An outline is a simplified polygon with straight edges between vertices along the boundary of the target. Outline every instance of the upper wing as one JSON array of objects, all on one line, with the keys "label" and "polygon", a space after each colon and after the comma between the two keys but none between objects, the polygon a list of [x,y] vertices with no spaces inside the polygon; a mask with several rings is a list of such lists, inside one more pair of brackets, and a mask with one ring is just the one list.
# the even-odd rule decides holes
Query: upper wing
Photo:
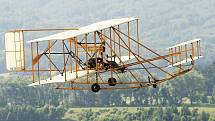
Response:
[{"label": "upper wing", "polygon": [[186,63],[191,62],[198,59],[202,58],[204,56],[201,56],[200,43],[201,39],[194,39],[192,40],[191,40],[184,42],[181,43],[168,48],[167,49],[169,50],[169,54],[172,54],[177,53],[179,54],[170,57],[169,60],[172,63],[167,67],[171,67],[181,65]]},{"label": "upper wing", "polygon": [[181,43],[167,48],[167,49],[171,49],[176,48],[180,46],[182,46],[190,44],[197,42],[200,42],[202,40],[200,39],[192,39],[194,40],[189,40]]},{"label": "upper wing", "polygon": [[122,18],[118,19],[114,19],[103,21],[96,23],[86,26],[82,27],[77,30],[71,30],[59,33],[44,37],[28,41],[26,42],[28,43],[44,41],[53,40],[63,40],[67,39],[81,35],[96,31],[103,30],[101,29],[109,28],[109,27],[118,25],[128,22],[138,19],[136,18]]}]

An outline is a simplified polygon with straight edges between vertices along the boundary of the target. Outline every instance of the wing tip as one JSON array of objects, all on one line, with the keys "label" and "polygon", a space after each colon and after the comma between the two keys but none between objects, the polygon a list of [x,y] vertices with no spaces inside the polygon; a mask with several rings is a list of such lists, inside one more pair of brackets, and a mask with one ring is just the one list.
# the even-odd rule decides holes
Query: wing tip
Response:
[{"label": "wing tip", "polygon": [[[183,60],[179,62],[175,63],[172,65],[167,66],[167,68],[171,68],[171,67],[180,65],[181,64],[187,63],[193,61],[190,59],[186,61],[188,62],[183,62],[187,60],[186,59]],[[204,56],[196,56],[195,55],[194,60],[197,60],[203,57]]]},{"label": "wing tip", "polygon": [[201,41],[203,39],[199,38],[194,39],[190,40],[183,42],[182,42],[173,46],[165,48],[168,50],[172,48],[176,48],[175,47],[183,45],[192,43],[197,41]]}]

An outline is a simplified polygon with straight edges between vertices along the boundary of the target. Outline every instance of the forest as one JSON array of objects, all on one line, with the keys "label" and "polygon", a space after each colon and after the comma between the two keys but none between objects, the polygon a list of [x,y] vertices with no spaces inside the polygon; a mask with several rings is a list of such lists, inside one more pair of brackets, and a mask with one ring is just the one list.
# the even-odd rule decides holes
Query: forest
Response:
[{"label": "forest", "polygon": [[[199,112],[198,109],[193,109],[191,110],[187,107],[183,107],[179,109],[177,107],[155,108],[146,108],[148,109],[141,108],[137,108],[133,111],[126,109],[128,108],[124,108],[118,109],[119,108],[101,109],[96,109],[98,110],[90,109],[83,109],[79,111],[75,110],[70,110],[66,112],[65,108],[62,106],[55,107],[45,105],[47,106],[45,106],[41,108],[36,108],[29,106],[17,106],[1,108],[0,111],[1,121],[16,121],[14,120],[23,121],[42,121],[46,120],[47,121],[77,121],[75,120],[84,121],[206,121],[211,120],[209,114],[203,111],[204,112]],[[10,110],[10,112],[6,111]],[[63,113],[65,113],[64,117]]]},{"label": "forest", "polygon": [[[148,120],[148,118],[155,120],[176,120],[190,121],[199,120],[215,120],[214,110],[207,112],[207,109],[214,109],[215,103],[215,84],[214,80],[215,76],[213,73],[215,70],[215,64],[211,64],[210,66],[200,69],[196,69],[188,74],[160,85],[156,88],[148,88],[124,90],[102,91],[96,93],[89,91],[64,91],[55,89],[55,85],[51,86],[29,87],[25,86],[30,82],[31,77],[25,76],[21,76],[15,73],[7,77],[1,77],[0,94],[0,119],[5,120],[25,120],[29,119],[42,120],[46,119],[55,120],[90,120],[88,119],[97,120],[122,120],[130,118],[139,118],[136,120]],[[206,110],[198,110],[198,107],[207,107]],[[132,107],[136,107],[136,109],[131,110]],[[124,108],[120,109],[120,107],[126,107],[129,109]],[[100,107],[106,107],[104,110]],[[165,116],[171,114],[172,115],[167,117]],[[100,116],[105,115],[105,118]],[[96,110],[92,108],[99,108]],[[86,108],[81,111],[82,108]],[[170,119],[164,119],[166,118],[172,118]],[[114,111],[117,113],[112,113]]]}]

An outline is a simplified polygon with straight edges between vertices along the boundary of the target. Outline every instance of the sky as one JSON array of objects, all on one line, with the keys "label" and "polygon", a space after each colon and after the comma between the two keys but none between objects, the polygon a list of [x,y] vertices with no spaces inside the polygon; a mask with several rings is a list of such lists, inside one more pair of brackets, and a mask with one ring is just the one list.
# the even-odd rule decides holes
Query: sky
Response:
[{"label": "sky", "polygon": [[157,49],[165,49],[165,48],[181,42],[196,38],[201,38],[205,41],[202,44],[207,58],[212,58],[211,53],[215,44],[214,40],[215,22],[215,0],[158,0],[154,1],[148,0],[105,0],[41,0],[0,0],[0,12],[1,10],[0,19],[0,37],[1,41],[0,46],[0,50],[4,50],[4,43],[3,41],[4,33],[10,30],[17,29],[26,29],[49,28],[75,28],[108,19],[126,17],[137,17],[140,19],[139,23],[140,35],[143,43]]}]

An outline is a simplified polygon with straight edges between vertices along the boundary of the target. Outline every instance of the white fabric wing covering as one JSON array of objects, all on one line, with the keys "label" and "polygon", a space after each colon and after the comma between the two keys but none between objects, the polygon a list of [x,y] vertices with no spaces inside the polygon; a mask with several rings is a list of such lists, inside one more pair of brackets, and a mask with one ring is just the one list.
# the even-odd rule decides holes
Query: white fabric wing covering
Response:
[{"label": "white fabric wing covering", "polygon": [[[169,65],[167,68],[171,67],[176,66],[187,63],[192,61],[192,59],[190,58],[186,59],[188,60],[185,59],[179,62],[172,64],[174,65]],[[194,57],[193,60],[196,60],[202,58],[204,56],[200,56],[198,57]]]},{"label": "white fabric wing covering", "polygon": [[[51,81],[50,78],[49,78],[45,80],[41,80],[40,82],[38,81],[27,86],[34,86],[47,84],[56,83],[61,83],[65,82],[65,77],[60,74],[59,75],[53,76]],[[76,79],[76,72],[71,72],[73,73],[69,72],[66,72],[67,77],[67,81],[71,81]],[[78,77],[80,78],[87,75],[87,70],[82,70],[84,71],[79,71],[77,72],[79,76]],[[89,70],[89,74],[91,74],[95,73],[95,70]]]},{"label": "white fabric wing covering", "polygon": [[5,46],[6,60],[6,64],[7,70],[11,70],[9,71],[16,70],[20,70],[24,69],[24,48],[23,44],[24,40],[22,31],[17,31],[19,32],[9,32],[5,33],[4,40],[5,38]]},{"label": "white fabric wing covering", "polygon": [[[49,78],[45,80],[40,80],[40,82],[38,81],[34,83],[27,85],[30,86],[34,86],[47,84],[56,83],[64,83],[65,81],[65,76],[62,76],[61,74],[54,76],[53,76],[51,81],[50,78]],[[76,79],[76,72],[66,72],[67,78],[66,80],[68,81],[66,82],[73,81]],[[134,56],[130,56],[130,59],[129,56],[122,56],[120,57],[122,62],[126,62],[134,59],[135,58]],[[83,71],[79,71],[77,72],[78,78],[85,77],[87,74],[87,70],[81,70]],[[97,71],[93,70],[89,70],[89,75],[93,74]],[[115,58],[116,63],[120,63],[119,59],[116,56]],[[108,58],[108,60],[111,60],[111,59],[111,58]],[[113,57],[112,60],[115,60],[114,59]]]},{"label": "white fabric wing covering", "polygon": [[181,43],[173,46],[171,47],[166,48],[169,49],[177,47],[184,45],[193,43],[201,40],[202,39],[195,39],[191,40],[184,42]]},{"label": "white fabric wing covering", "polygon": [[71,30],[55,34],[41,38],[36,39],[28,41],[26,42],[28,43],[44,41],[51,40],[62,40],[67,39],[81,35],[96,31],[111,27],[111,26],[115,26],[121,24],[132,21],[138,19],[136,18],[122,18],[118,19],[113,19],[100,22],[96,23],[86,26],[79,28],[77,29],[79,30]]}]

